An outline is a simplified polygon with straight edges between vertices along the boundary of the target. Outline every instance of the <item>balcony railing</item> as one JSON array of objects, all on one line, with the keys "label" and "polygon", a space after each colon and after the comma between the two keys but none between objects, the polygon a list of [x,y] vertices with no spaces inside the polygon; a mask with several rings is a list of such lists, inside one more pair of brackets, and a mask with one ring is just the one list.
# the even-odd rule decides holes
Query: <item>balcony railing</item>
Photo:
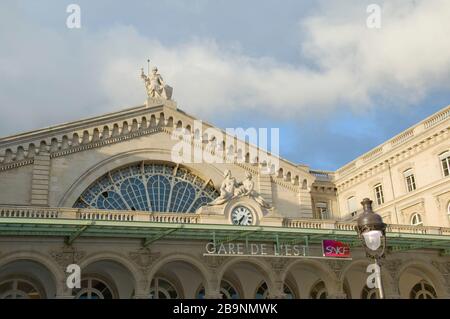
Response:
[{"label": "balcony railing", "polygon": [[[64,208],[27,207],[9,206],[0,206],[0,218],[26,218],[49,219],[68,219],[109,221],[142,222],[171,223],[192,224],[196,224],[200,223],[200,215],[192,213],[158,213],[135,211],[115,211],[88,209]],[[290,228],[333,230],[354,231],[356,223],[348,221],[324,220],[316,219],[284,218],[283,223],[283,227]],[[399,233],[437,235],[450,235],[450,228],[429,226],[420,226],[390,224],[386,227],[388,232]]]}]

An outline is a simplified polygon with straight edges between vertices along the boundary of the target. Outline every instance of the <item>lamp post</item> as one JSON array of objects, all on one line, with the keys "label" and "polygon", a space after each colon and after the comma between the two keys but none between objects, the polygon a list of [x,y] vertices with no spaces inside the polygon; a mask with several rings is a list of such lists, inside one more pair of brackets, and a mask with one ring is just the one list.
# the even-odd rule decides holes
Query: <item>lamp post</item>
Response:
[{"label": "lamp post", "polygon": [[381,278],[381,260],[384,256],[386,247],[386,225],[383,221],[381,216],[373,212],[372,207],[372,200],[365,198],[361,203],[363,207],[363,212],[359,217],[357,221],[357,230],[359,238],[361,239],[367,256],[376,262],[367,268],[368,272],[372,273],[369,277],[367,281],[369,288],[378,288],[380,299],[384,299],[384,293]]}]

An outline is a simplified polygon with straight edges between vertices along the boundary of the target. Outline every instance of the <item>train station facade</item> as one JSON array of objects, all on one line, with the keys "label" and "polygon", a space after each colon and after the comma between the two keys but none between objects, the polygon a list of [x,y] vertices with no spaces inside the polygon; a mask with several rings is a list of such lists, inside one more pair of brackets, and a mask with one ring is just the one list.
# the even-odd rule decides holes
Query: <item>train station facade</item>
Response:
[{"label": "train station facade", "polygon": [[[156,96],[148,89],[149,97],[145,105],[0,139],[0,298],[250,298],[377,298],[377,291],[366,286],[368,260],[354,229],[362,198],[368,197],[374,201],[374,208],[388,224],[387,235],[388,251],[381,270],[387,298],[450,298],[450,137],[450,107],[445,108],[334,172],[320,171],[279,158],[274,166],[270,160],[272,155],[261,150],[185,113],[166,95]],[[323,257],[323,240],[334,240],[347,243],[351,250],[351,258]],[[174,148],[184,157],[187,146],[193,153],[200,152],[220,161],[174,161]],[[78,264],[82,272],[80,288],[69,289],[66,270],[69,264]]]}]

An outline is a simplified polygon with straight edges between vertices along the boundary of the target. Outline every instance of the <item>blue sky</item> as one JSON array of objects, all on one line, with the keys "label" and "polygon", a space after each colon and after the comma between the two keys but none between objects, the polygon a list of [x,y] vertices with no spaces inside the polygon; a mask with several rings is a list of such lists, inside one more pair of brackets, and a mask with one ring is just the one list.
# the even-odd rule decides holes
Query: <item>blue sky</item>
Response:
[{"label": "blue sky", "polygon": [[[204,0],[134,1],[57,1],[5,0],[0,3],[0,135],[7,135],[142,104],[146,94],[138,75],[148,56],[157,65],[166,81],[174,87],[174,97],[180,108],[193,115],[222,127],[280,127],[280,154],[292,162],[307,164],[316,169],[334,170],[450,103],[450,42],[445,40],[450,32],[450,2],[442,0],[403,0],[377,1],[381,9],[381,29],[367,29],[367,5],[375,1],[274,1],[208,1]],[[67,29],[66,24],[66,8],[71,2],[81,6],[81,29]]]}]

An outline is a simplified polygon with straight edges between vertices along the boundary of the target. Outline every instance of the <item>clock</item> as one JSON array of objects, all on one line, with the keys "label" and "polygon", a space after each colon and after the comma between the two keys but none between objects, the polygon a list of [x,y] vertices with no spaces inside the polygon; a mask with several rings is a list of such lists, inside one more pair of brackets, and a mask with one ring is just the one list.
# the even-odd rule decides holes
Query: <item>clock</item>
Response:
[{"label": "clock", "polygon": [[231,220],[234,225],[240,225],[245,226],[252,225],[253,223],[254,218],[253,217],[253,213],[247,207],[243,206],[238,206],[233,209],[231,213]]}]

